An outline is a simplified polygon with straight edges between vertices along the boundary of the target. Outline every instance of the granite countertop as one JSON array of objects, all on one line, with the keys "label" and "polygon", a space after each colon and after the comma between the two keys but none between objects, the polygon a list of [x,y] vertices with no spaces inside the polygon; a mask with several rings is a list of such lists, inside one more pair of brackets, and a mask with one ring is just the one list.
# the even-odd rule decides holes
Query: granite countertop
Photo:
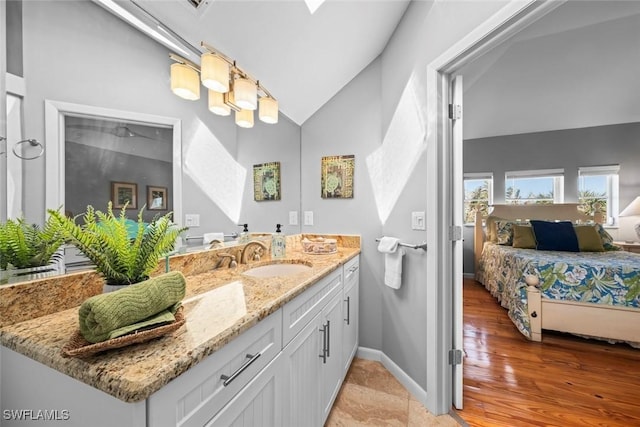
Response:
[{"label": "granite countertop", "polygon": [[288,248],[285,262],[304,262],[312,267],[310,271],[290,276],[263,278],[256,278],[243,275],[242,271],[262,263],[242,264],[234,269],[222,269],[194,275],[187,275],[187,293],[183,302],[186,324],[171,334],[148,342],[109,351],[83,359],[63,357],[61,350],[78,327],[78,307],[72,308],[3,327],[0,331],[0,344],[126,402],[137,402],[147,398],[174,378],[183,373],[298,295],[317,281],[360,253],[358,238],[358,247],[339,247],[337,253],[328,255],[310,255]]}]

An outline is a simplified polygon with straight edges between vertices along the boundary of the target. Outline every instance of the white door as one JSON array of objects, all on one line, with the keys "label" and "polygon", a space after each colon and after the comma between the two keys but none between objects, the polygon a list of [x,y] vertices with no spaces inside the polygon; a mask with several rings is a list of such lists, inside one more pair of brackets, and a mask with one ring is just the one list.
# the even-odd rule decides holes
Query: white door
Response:
[{"label": "white door", "polygon": [[451,122],[451,153],[452,193],[453,197],[452,204],[452,222],[454,233],[452,237],[452,293],[453,335],[452,339],[453,349],[450,358],[453,365],[452,370],[453,379],[452,396],[453,405],[458,409],[462,409],[463,405],[463,303],[462,295],[463,285],[463,242],[462,238],[463,214],[463,159],[462,155],[463,143],[463,122],[462,118],[463,90],[462,76],[454,76],[451,82],[450,102],[452,106]]},{"label": "white door", "polygon": [[322,418],[320,425],[324,425],[333,405],[335,399],[340,389],[343,377],[342,351],[343,313],[342,309],[343,305],[343,300],[342,293],[339,293],[331,300],[323,310],[322,315],[322,322],[326,332],[326,358],[321,365],[321,382],[322,386],[321,397]]}]

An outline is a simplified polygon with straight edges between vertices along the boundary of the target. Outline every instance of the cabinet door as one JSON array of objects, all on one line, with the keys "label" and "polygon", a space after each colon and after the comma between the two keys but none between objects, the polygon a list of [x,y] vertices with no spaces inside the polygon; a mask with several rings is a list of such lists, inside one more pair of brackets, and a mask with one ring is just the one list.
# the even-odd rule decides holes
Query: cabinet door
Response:
[{"label": "cabinet door", "polygon": [[322,425],[328,416],[343,380],[342,348],[343,334],[343,303],[342,292],[333,298],[322,311],[322,325],[326,333],[326,360],[321,360],[321,376],[322,386],[321,393]]},{"label": "cabinet door", "polygon": [[343,367],[343,375],[346,375],[352,360],[356,353],[358,346],[359,298],[359,288],[358,271],[355,269],[355,280],[345,281],[344,297],[343,301],[344,305],[343,328],[343,357],[342,361]]},{"label": "cabinet door", "polygon": [[209,427],[220,426],[229,427],[278,427],[282,425],[282,392],[283,388],[282,373],[282,354],[280,354],[255,377],[211,420],[205,425]]},{"label": "cabinet door", "polygon": [[283,402],[284,406],[283,425],[292,427],[307,426],[311,427],[320,425],[320,365],[323,361],[320,357],[323,343],[323,333],[320,329],[321,323],[321,313],[318,313],[291,341],[283,350],[284,366],[283,370],[285,389]]}]

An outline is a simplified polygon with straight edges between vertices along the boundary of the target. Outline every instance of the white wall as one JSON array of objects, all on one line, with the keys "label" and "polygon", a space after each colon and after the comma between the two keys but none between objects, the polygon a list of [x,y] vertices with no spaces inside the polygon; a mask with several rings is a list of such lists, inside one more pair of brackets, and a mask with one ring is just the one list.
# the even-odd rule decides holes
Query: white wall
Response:
[{"label": "white wall", "polygon": [[[252,223],[253,210],[243,211],[243,189],[250,187],[252,163],[276,160],[269,151],[280,152],[281,147],[292,147],[285,157],[290,163],[299,144],[299,134],[289,120],[281,116],[280,123],[267,129],[259,126],[241,135],[232,117],[220,117],[208,112],[206,105],[206,91],[202,88],[200,101],[186,101],[172,94],[169,85],[169,69],[171,62],[168,50],[95,4],[87,1],[29,1],[23,3],[24,71],[27,87],[25,99],[25,126],[27,137],[44,141],[44,103],[47,99],[178,118],[182,120],[183,146],[183,213],[200,213],[201,227],[189,230],[189,234],[197,235],[207,231],[240,231],[236,225],[242,214],[244,222]],[[26,195],[25,213],[29,221],[40,222],[44,219],[45,163],[44,158],[26,162],[25,187],[29,189]],[[287,176],[295,192],[288,193],[287,203],[282,203],[283,211],[299,205],[297,176]],[[255,151],[255,157],[240,160],[241,144],[261,144],[265,151]],[[276,141],[277,147],[270,147]]]}]

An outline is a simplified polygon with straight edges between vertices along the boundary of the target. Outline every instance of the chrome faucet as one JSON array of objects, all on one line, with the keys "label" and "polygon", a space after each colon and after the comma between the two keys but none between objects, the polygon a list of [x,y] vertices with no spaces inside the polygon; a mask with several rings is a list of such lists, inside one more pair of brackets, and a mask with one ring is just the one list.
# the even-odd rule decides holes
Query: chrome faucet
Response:
[{"label": "chrome faucet", "polygon": [[[252,256],[252,261],[259,261],[264,252],[268,249],[265,244],[261,242],[256,240],[252,240],[245,245],[240,255],[240,263],[245,264],[248,262],[247,257]],[[248,249],[252,246],[259,246],[254,249],[253,253]]]},{"label": "chrome faucet", "polygon": [[218,253],[218,261],[216,264],[215,269],[217,269],[223,266],[225,259],[229,258],[230,260],[229,264],[229,268],[233,268],[237,267],[237,265],[236,256],[228,253]]}]

